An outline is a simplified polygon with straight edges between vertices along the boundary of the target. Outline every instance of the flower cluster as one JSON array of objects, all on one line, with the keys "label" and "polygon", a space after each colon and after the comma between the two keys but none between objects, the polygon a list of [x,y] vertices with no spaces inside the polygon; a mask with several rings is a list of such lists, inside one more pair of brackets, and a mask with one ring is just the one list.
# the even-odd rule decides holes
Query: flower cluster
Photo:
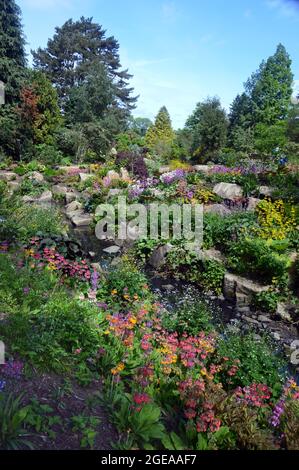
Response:
[{"label": "flower cluster", "polygon": [[21,361],[13,360],[12,359],[8,361],[3,365],[2,364],[1,370],[2,374],[6,377],[17,379],[18,379],[22,376],[24,365]]},{"label": "flower cluster", "polygon": [[266,385],[253,383],[253,384],[247,387],[242,387],[244,388],[239,387],[236,389],[235,394],[239,402],[245,403],[248,405],[260,408],[266,406],[267,406],[267,400],[269,400],[271,396],[271,391]]},{"label": "flower cluster", "polygon": [[167,184],[171,184],[179,180],[180,180],[184,179],[186,175],[184,170],[180,169],[178,169],[171,172],[165,173],[161,175],[160,179],[162,183]]},{"label": "flower cluster", "polygon": [[53,248],[44,248],[42,254],[36,252],[32,249],[26,251],[27,256],[29,256],[35,259],[42,261],[46,263],[49,270],[54,271],[58,271],[62,273],[66,277],[74,278],[85,281],[90,281],[91,277],[91,272],[86,260],[76,261],[67,260],[64,256],[60,254]]},{"label": "flower cluster", "polygon": [[296,228],[296,212],[294,207],[291,207],[290,214],[287,214],[285,205],[282,200],[277,200],[273,202],[267,199],[262,200],[255,209],[258,217],[258,222],[260,226],[257,230],[259,236],[264,239],[282,240],[287,238],[288,234]]}]

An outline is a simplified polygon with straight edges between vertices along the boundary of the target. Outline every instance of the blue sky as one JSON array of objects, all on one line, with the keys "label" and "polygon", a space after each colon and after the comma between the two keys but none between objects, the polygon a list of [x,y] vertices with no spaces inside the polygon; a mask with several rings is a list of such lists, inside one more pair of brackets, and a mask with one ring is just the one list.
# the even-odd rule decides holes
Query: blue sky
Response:
[{"label": "blue sky", "polygon": [[134,77],[131,82],[140,97],[134,115],[153,118],[162,105],[166,105],[171,115],[174,127],[182,127],[198,101],[213,95],[219,96],[224,107],[228,109],[236,94],[242,91],[244,81],[256,70],[263,59],[274,53],[276,47],[279,42],[283,43],[292,57],[296,84],[299,85],[299,1],[275,0],[96,0],[16,0],[22,9],[24,29],[28,44],[28,50],[46,46],[48,38],[53,36],[55,26],[60,26],[69,18],[77,19],[81,16],[91,16],[107,30],[107,34],[114,35],[119,41],[122,66],[129,68]]}]

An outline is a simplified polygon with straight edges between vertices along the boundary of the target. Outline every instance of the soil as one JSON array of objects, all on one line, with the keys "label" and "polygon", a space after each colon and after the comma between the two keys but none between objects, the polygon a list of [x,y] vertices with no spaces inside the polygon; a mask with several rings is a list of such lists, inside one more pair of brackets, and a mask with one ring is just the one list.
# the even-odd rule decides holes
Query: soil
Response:
[{"label": "soil", "polygon": [[23,405],[30,404],[32,398],[36,398],[40,405],[48,405],[54,410],[46,416],[59,416],[63,424],[51,426],[51,431],[55,431],[55,438],[49,436],[46,431],[37,432],[35,429],[28,429],[28,439],[33,446],[34,450],[81,450],[80,442],[83,434],[72,431],[71,417],[82,415],[95,417],[99,419],[99,424],[95,431],[97,431],[94,447],[95,450],[109,450],[113,449],[113,444],[117,442],[118,436],[117,432],[109,420],[105,407],[101,402],[101,397],[102,385],[100,381],[95,381],[87,387],[83,387],[79,385],[73,380],[67,381],[62,377],[52,374],[35,374],[29,378],[23,377],[16,379],[6,379],[7,388],[14,392],[14,395],[24,394]]}]

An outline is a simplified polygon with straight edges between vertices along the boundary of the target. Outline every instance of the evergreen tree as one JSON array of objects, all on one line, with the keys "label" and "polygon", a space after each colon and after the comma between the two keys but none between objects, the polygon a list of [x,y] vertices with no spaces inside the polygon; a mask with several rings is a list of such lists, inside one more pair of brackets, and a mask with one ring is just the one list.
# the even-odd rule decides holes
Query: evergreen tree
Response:
[{"label": "evergreen tree", "polygon": [[212,157],[225,145],[227,137],[227,129],[228,123],[225,110],[221,106],[220,100],[216,97],[208,98],[206,101],[198,103],[194,112],[188,119],[186,123],[186,128],[190,130],[192,134],[192,142],[191,149],[192,153],[205,155],[208,157]]},{"label": "evergreen tree", "polygon": [[291,69],[291,60],[283,45],[279,44],[274,55],[269,57],[267,61],[263,61],[259,68],[245,84],[246,91],[251,100],[252,106],[252,120],[254,124],[263,123],[267,125],[271,125],[281,120],[285,120],[288,114],[292,92],[293,75]]},{"label": "evergreen tree", "polygon": [[60,102],[63,108],[72,87],[83,84],[89,72],[90,65],[98,62],[102,64],[106,67],[109,77],[113,82],[115,86],[115,99],[114,106],[123,109],[129,114],[130,110],[133,109],[137,98],[131,96],[133,89],[128,87],[128,81],[131,77],[127,70],[121,70],[119,54],[119,45],[117,41],[113,36],[106,38],[106,31],[99,25],[93,22],[92,18],[86,18],[82,17],[79,21],[68,20],[61,28],[57,27],[53,39],[49,39],[46,49],[39,48],[36,52],[32,51],[35,68],[39,69],[45,72],[48,77],[55,86],[58,92]]},{"label": "evergreen tree", "polygon": [[24,76],[26,61],[24,46],[25,43],[22,31],[21,18],[21,13],[20,9],[16,4],[14,0],[0,0],[0,80],[4,82],[5,86],[5,90],[6,104],[14,104],[18,99],[21,86]]},{"label": "evergreen tree", "polygon": [[172,125],[169,113],[166,107],[164,105],[159,111],[156,117],[154,124],[148,128],[145,138],[145,142],[148,147],[152,150],[162,155],[169,156],[171,151],[171,147],[174,142],[175,134],[172,128]]},{"label": "evergreen tree", "polygon": [[289,113],[288,120],[287,134],[290,140],[299,144],[299,103],[297,104],[293,104],[290,109]]}]

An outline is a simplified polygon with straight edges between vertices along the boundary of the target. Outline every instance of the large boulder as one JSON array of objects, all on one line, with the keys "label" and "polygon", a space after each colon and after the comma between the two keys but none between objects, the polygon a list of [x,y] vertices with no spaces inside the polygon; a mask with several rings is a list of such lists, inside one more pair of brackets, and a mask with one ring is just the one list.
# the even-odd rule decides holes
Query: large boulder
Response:
[{"label": "large boulder", "polygon": [[68,213],[75,212],[75,211],[82,210],[82,205],[81,203],[77,201],[73,201],[67,205],[65,209],[67,214]]},{"label": "large boulder", "polygon": [[213,189],[213,192],[220,197],[224,199],[233,200],[237,198],[239,198],[243,196],[243,191],[241,187],[242,186],[237,185],[237,184],[221,182],[221,183],[216,184]]},{"label": "large boulder", "polygon": [[208,205],[204,205],[204,213],[213,213],[221,216],[222,217],[231,214],[231,210],[229,208],[222,204],[212,204]]},{"label": "large boulder", "polygon": [[209,165],[194,165],[193,168],[196,172],[200,172],[204,174],[208,174],[213,167],[212,167]]},{"label": "large boulder", "polygon": [[114,245],[109,247],[108,247],[104,249],[103,248],[103,252],[110,255],[114,255],[118,253],[120,251],[120,247],[116,245]]},{"label": "large boulder", "polygon": [[254,211],[259,203],[260,203],[261,200],[257,198],[251,197],[248,198],[247,210],[250,211]]},{"label": "large boulder", "polygon": [[268,186],[260,186],[258,189],[259,196],[260,195],[266,197],[271,197],[273,190],[273,189]]},{"label": "large boulder", "polygon": [[202,250],[201,255],[203,260],[207,260],[216,261],[220,263],[225,263],[226,259],[224,255],[220,251],[213,248],[206,250]]},{"label": "large boulder", "polygon": [[44,177],[41,173],[37,171],[33,171],[28,177],[29,180],[35,181],[39,183],[45,182],[44,181]]},{"label": "large boulder", "polygon": [[24,203],[28,203],[43,204],[52,202],[52,200],[53,196],[51,191],[47,190],[45,190],[39,197],[29,196],[27,195],[23,196],[22,200]]},{"label": "large boulder", "polygon": [[68,191],[69,190],[67,186],[61,184],[57,184],[52,186],[52,191],[54,195],[64,196]]},{"label": "large boulder", "polygon": [[227,272],[224,277],[223,293],[225,298],[229,300],[237,302],[238,305],[249,305],[254,296],[259,293],[268,290],[270,286],[263,286],[248,279],[231,273]]},{"label": "large boulder", "polygon": [[155,249],[151,256],[149,260],[149,263],[153,268],[158,269],[165,264],[167,255],[172,249],[172,245],[168,243]]},{"label": "large boulder", "polygon": [[17,179],[17,175],[13,172],[9,171],[0,171],[0,180],[9,181],[11,181]]},{"label": "large boulder", "polygon": [[77,227],[85,227],[89,226],[92,221],[92,217],[90,214],[86,214],[82,212],[76,212],[76,214],[71,217],[71,220],[73,224]]}]

